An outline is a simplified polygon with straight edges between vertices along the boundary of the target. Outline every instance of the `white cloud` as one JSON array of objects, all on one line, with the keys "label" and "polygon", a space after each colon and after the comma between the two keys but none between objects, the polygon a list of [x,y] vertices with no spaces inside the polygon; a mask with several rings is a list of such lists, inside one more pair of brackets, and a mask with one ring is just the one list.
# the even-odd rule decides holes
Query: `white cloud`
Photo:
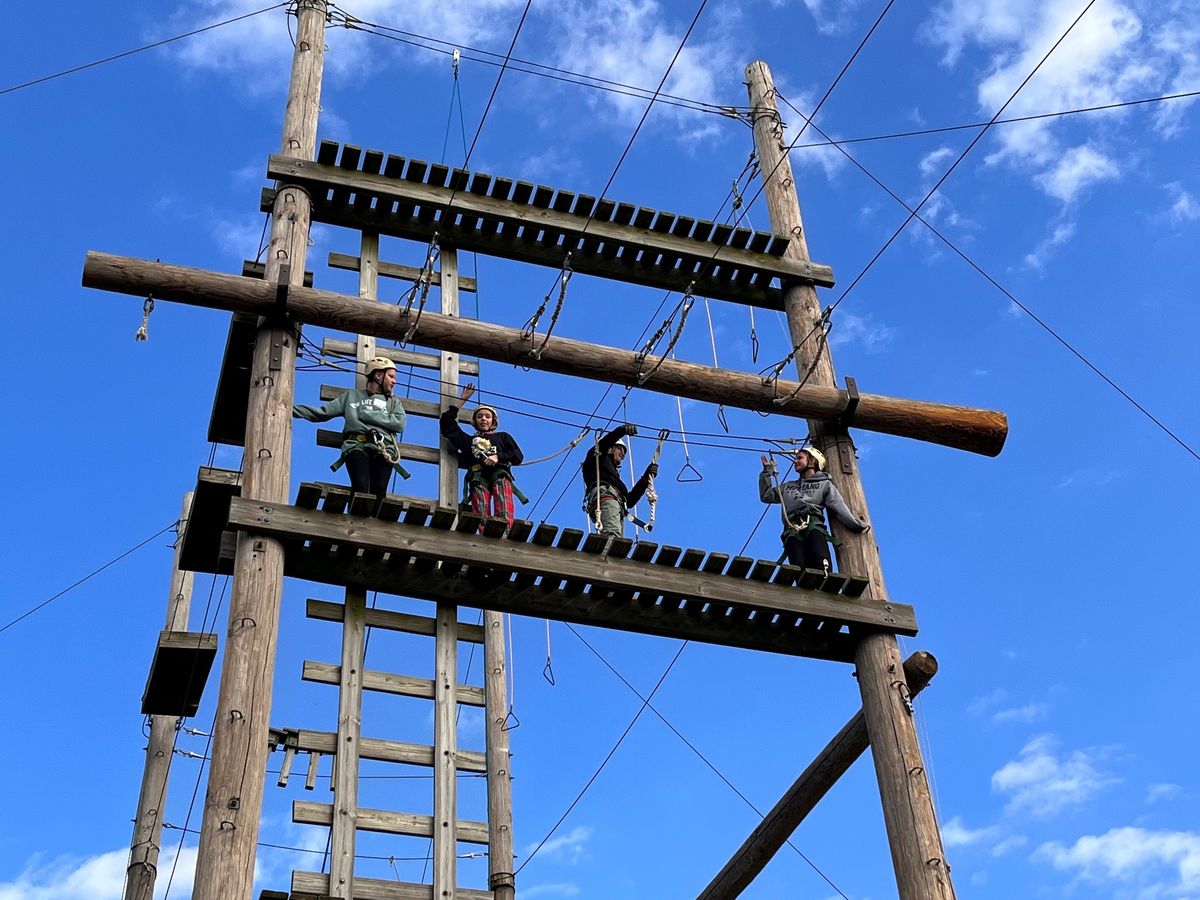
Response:
[{"label": "white cloud", "polygon": [[1177,182],[1167,185],[1168,192],[1172,195],[1173,199],[1167,213],[1168,220],[1174,225],[1180,225],[1187,222],[1200,220],[1200,203],[1196,200],[1195,196],[1185,189]]},{"label": "white cloud", "polygon": [[[573,865],[587,858],[586,845],[593,833],[593,829],[588,826],[577,826],[566,834],[546,841],[539,851],[539,856],[544,857]],[[526,848],[526,856],[530,855],[536,847],[536,843]]]},{"label": "white cloud", "polygon": [[[1190,90],[1200,75],[1200,14],[1192,3],[1135,4],[1122,0],[1097,0],[1004,111],[1009,116],[1091,106],[1153,93]],[[926,39],[943,49],[943,63],[952,67],[968,59],[967,50],[979,50],[969,57],[973,65],[982,65],[976,89],[979,108],[989,116],[999,109],[1081,12],[1077,0],[946,0],[936,8],[922,30]],[[1113,111],[1079,120],[1071,127],[1058,120],[1042,120],[996,127],[990,139],[1000,145],[988,158],[990,164],[1006,164],[1030,175],[1046,194],[1069,203],[1086,185],[1119,176],[1120,161],[1099,149],[1095,138],[1069,143],[1063,134],[1070,128],[1086,128],[1110,141],[1142,112]],[[1179,128],[1184,105],[1164,104],[1154,113],[1158,133],[1165,137]],[[1145,129],[1129,136],[1136,141],[1145,141]]]},{"label": "white cloud", "polygon": [[1011,835],[999,841],[992,847],[991,852],[992,856],[999,857],[1006,855],[1024,846],[1028,843],[1028,839],[1021,835]]},{"label": "white cloud", "polygon": [[1023,262],[1026,268],[1033,269],[1042,269],[1054,250],[1068,242],[1074,235],[1077,227],[1073,221],[1055,223],[1051,234],[1041,240],[1034,249],[1025,255]]},{"label": "white cloud", "polygon": [[993,841],[1000,834],[1000,829],[996,825],[977,829],[969,829],[963,823],[961,817],[956,816],[942,826],[942,837],[946,848],[968,846]]},{"label": "white cloud", "polygon": [[1104,885],[1120,885],[1137,889],[1141,897],[1177,896],[1200,890],[1200,835],[1194,832],[1154,831],[1133,827],[1120,827],[1096,836],[1082,836],[1070,847],[1058,842],[1043,843],[1034,854],[1034,859],[1047,861],[1059,870],[1073,872],[1084,881]]},{"label": "white cloud", "polygon": [[854,344],[860,346],[868,353],[877,352],[890,344],[896,335],[895,329],[876,321],[868,314],[859,315],[849,312],[839,311],[834,320],[834,326],[829,335],[829,343],[832,348]]},{"label": "white cloud", "polygon": [[1011,812],[1027,812],[1037,816],[1050,816],[1071,808],[1081,806],[1118,780],[1099,769],[1088,751],[1076,751],[1060,756],[1055,755],[1057,742],[1050,736],[1042,735],[1028,742],[1016,759],[1002,766],[992,777],[992,788],[1012,796],[1006,808]]},{"label": "white cloud", "polygon": [[1153,804],[1163,800],[1172,799],[1179,795],[1182,790],[1181,786],[1171,783],[1156,783],[1148,786],[1146,798],[1146,803]]},{"label": "white cloud", "polygon": [[1064,152],[1054,165],[1041,173],[1036,180],[1047,194],[1068,203],[1072,202],[1083,189],[1097,183],[1118,178],[1121,170],[1112,159],[1088,145],[1079,145]]},{"label": "white cloud", "polygon": [[[829,35],[845,32],[856,20],[854,14],[861,4],[861,0],[800,0],[812,17],[819,34]],[[771,0],[773,7],[782,7],[789,4],[789,0]]]},{"label": "white cloud", "polygon": [[1048,712],[1048,705],[1041,703],[1030,703],[1022,706],[996,711],[991,718],[994,723],[1000,724],[1016,722],[1026,724],[1044,719]]},{"label": "white cloud", "polygon": [[[12,881],[0,883],[0,900],[110,900],[121,895],[129,856],[128,847],[85,858],[61,856],[45,862],[39,855],[29,860],[22,872]],[[194,879],[196,852],[195,847],[187,847],[180,853],[171,894],[185,900],[190,894],[190,887]],[[165,892],[168,877],[175,860],[175,846],[165,846],[160,856],[155,896],[160,899]]]},{"label": "white cloud", "polygon": [[580,889],[574,882],[561,882],[557,883],[544,883],[521,888],[521,898],[545,896],[564,897],[573,897],[579,895]]},{"label": "white cloud", "polygon": [[924,155],[920,160],[918,166],[922,177],[932,182],[936,180],[935,176],[940,177],[945,170],[950,160],[955,156],[955,152],[948,147],[942,146]]},{"label": "white cloud", "polygon": [[986,694],[975,697],[967,706],[967,712],[972,716],[980,716],[1004,702],[1007,697],[1007,692],[1002,688],[996,688]]}]

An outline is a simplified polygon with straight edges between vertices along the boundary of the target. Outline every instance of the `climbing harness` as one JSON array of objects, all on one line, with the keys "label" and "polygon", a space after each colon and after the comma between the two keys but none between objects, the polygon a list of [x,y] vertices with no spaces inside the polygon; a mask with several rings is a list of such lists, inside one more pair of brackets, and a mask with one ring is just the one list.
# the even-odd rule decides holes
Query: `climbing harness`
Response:
[{"label": "climbing harness", "polygon": [[[401,314],[405,320],[412,319],[399,345],[407,344],[416,332],[422,314],[426,304],[434,272],[434,268],[440,256],[439,234],[435,230],[428,247],[426,261],[418,278],[408,293],[407,303]],[[414,300],[418,300],[415,318],[411,316]]]},{"label": "climbing harness", "polygon": [[[537,348],[530,348],[529,355],[535,359],[539,359],[548,343],[563,308],[568,285],[573,275],[573,270],[571,266],[571,254],[568,250],[565,256],[558,282],[558,294],[547,331],[540,344]],[[535,335],[537,326],[550,301],[553,291],[546,294],[538,308],[522,329],[521,339],[532,342]]]},{"label": "climbing harness", "polygon": [[153,311],[155,306],[155,302],[152,295],[148,295],[143,305],[143,316],[142,321],[134,336],[135,342],[144,342],[148,340],[148,324],[150,316]]},{"label": "climbing harness", "polygon": [[411,474],[401,465],[399,447],[393,435],[373,430],[368,432],[347,434],[343,436],[344,441],[350,443],[329,468],[335,472],[344,464],[349,454],[353,452],[365,452],[369,449],[382,454],[391,464],[393,469],[405,479],[411,478]]},{"label": "climbing harness", "polygon": [[[695,284],[693,280],[686,289],[683,298],[635,358],[638,367],[637,384],[642,385],[661,367],[667,356],[671,354],[683,331],[687,317],[695,301],[694,292]],[[657,344],[672,326],[676,312],[681,312],[678,326],[674,331],[665,349],[649,372],[644,372],[642,368],[646,359],[655,348]]]}]

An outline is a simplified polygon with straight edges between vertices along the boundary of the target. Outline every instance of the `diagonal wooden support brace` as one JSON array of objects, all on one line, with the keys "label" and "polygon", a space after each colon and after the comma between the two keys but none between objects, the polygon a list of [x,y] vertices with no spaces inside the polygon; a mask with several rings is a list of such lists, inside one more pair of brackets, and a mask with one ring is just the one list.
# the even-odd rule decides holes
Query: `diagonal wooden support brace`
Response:
[{"label": "diagonal wooden support brace", "polygon": [[[698,900],[727,900],[738,897],[770,861],[804,819],[837,781],[870,745],[864,712],[860,709],[825,747],[785,793],[707,887],[698,896]],[[926,651],[917,651],[904,661],[904,670],[911,696],[915,696],[928,684],[937,671],[937,660]]]}]

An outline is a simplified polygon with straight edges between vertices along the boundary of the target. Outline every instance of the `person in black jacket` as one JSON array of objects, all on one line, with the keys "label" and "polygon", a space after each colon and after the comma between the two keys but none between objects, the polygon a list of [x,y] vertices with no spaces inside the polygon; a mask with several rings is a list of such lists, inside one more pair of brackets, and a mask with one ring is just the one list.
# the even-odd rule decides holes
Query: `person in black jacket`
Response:
[{"label": "person in black jacket", "polygon": [[495,408],[479,405],[471,415],[476,434],[470,436],[458,423],[459,409],[467,403],[476,389],[469,383],[462,390],[458,404],[452,405],[440,416],[440,431],[457,454],[460,467],[466,470],[463,493],[463,506],[484,517],[503,518],[510,527],[515,517],[514,494],[526,503],[526,499],[515,486],[511,467],[522,464],[524,458],[521,449],[510,434],[497,430],[499,418]]},{"label": "person in black jacket", "polygon": [[620,466],[627,452],[627,446],[621,438],[638,434],[635,425],[622,425],[605,435],[587,454],[581,468],[585,491],[584,509],[597,524],[600,533],[618,537],[622,535],[626,511],[629,506],[637,503],[646,491],[651,479],[658,474],[658,463],[651,463],[631,489],[627,488],[620,475]]}]

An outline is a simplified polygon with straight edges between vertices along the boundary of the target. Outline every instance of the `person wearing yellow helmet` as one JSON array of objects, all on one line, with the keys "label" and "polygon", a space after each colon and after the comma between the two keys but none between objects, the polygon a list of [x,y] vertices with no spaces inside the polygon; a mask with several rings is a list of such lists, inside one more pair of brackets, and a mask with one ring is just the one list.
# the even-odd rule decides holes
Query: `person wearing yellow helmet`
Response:
[{"label": "person wearing yellow helmet", "polygon": [[469,383],[462,390],[457,404],[451,404],[440,418],[440,432],[457,454],[460,467],[465,470],[463,497],[463,505],[483,517],[503,518],[510,527],[515,518],[514,494],[524,502],[528,500],[516,486],[512,467],[522,464],[524,457],[520,447],[510,434],[498,430],[499,416],[492,406],[478,405],[471,416],[476,434],[468,434],[458,423],[459,411],[475,393],[475,386]]},{"label": "person wearing yellow helmet", "polygon": [[366,385],[364,389],[349,390],[320,407],[294,403],[292,416],[314,422],[323,422],[338,417],[345,419],[341,457],[330,467],[335,471],[344,463],[350,478],[352,492],[375,495],[382,504],[393,470],[408,477],[400,462],[398,440],[406,425],[406,413],[400,400],[392,395],[396,373],[395,363],[385,357],[377,357],[367,363],[365,369]]},{"label": "person wearing yellow helmet", "polygon": [[826,510],[853,531],[867,531],[870,525],[851,512],[841,495],[825,471],[826,461],[820,450],[811,447],[796,451],[793,457],[798,479],[776,484],[776,467],[771,455],[762,454],[763,469],[759,477],[760,500],[765,503],[780,503],[784,529],[781,537],[789,564],[807,568],[832,570],[829,543],[836,543],[826,524]]}]

